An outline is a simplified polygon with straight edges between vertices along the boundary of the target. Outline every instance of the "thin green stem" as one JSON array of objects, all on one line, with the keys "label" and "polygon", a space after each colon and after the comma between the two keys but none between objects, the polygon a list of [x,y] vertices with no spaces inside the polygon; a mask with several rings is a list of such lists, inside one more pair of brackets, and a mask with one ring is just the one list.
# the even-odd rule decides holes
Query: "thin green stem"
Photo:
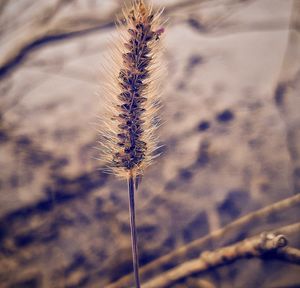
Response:
[{"label": "thin green stem", "polygon": [[133,263],[134,274],[135,280],[136,288],[140,288],[139,271],[138,249],[137,244],[137,235],[136,231],[135,214],[135,203],[134,199],[135,187],[135,180],[132,174],[130,174],[128,181],[128,185],[129,205],[130,220],[131,236],[132,251]]}]

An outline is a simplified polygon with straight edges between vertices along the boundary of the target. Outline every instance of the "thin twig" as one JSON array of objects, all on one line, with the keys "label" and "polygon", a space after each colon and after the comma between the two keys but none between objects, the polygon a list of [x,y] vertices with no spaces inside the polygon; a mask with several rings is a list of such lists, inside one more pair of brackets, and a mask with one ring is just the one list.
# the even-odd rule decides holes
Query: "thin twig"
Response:
[{"label": "thin twig", "polygon": [[[56,13],[61,7],[64,2],[58,1],[59,2],[55,5],[48,7],[38,15],[33,15],[32,20],[29,24],[19,36],[15,37],[0,56],[0,79],[8,73],[20,60],[20,59],[34,47],[46,40],[61,39],[72,36],[81,35],[94,31],[108,28],[114,26],[114,17],[122,14],[121,7],[118,7],[110,13],[106,15],[102,15],[98,11],[84,12],[76,12],[61,18],[55,17]],[[189,1],[177,2],[166,6],[164,14],[170,16],[180,9],[196,5],[198,6],[209,1],[210,0],[187,0]],[[240,0],[227,0],[227,5],[240,2]]]},{"label": "thin twig", "polygon": [[[238,219],[223,228],[219,229],[204,237],[195,240],[163,256],[140,268],[140,277],[147,275],[152,274],[156,271],[161,269],[166,264],[174,262],[174,259],[181,259],[186,255],[193,251],[200,251],[203,246],[213,241],[223,238],[228,235],[234,231],[240,231],[254,221],[257,222],[261,219],[265,219],[271,215],[282,211],[298,205],[300,204],[300,195],[296,195],[280,201],[265,207],[257,211],[253,212]],[[116,288],[125,287],[129,285],[131,281],[131,273],[121,278],[117,281],[107,286],[107,288]]]},{"label": "thin twig", "polygon": [[300,249],[295,248],[291,247],[286,247],[277,251],[277,254],[278,258],[284,260],[288,262],[293,263],[300,265]]},{"label": "thin twig", "polygon": [[[299,256],[300,250],[289,247],[285,247],[287,244],[287,240],[285,236],[281,234],[277,235],[272,232],[270,233],[265,233],[246,239],[235,244],[212,251],[206,251],[201,254],[199,258],[188,261],[162,274],[146,283],[141,287],[146,288],[160,288],[167,287],[178,280],[187,277],[194,273],[202,272],[212,268],[227,264],[239,259],[245,258],[261,257],[272,252],[271,256],[277,259],[299,264],[300,258]],[[290,229],[292,225],[295,228],[299,231],[300,227],[300,223],[290,225],[285,227]],[[285,226],[280,230],[284,230]]]}]

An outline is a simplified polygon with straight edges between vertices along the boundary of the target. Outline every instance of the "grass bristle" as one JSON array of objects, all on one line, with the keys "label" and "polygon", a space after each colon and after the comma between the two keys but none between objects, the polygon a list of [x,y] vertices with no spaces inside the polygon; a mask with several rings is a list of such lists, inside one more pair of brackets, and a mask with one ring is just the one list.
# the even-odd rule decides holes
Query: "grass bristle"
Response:
[{"label": "grass bristle", "polygon": [[116,48],[109,64],[110,67],[107,75],[112,75],[106,81],[108,85],[106,106],[107,110],[103,124],[101,141],[103,154],[108,166],[108,171],[124,178],[128,178],[129,172],[135,176],[142,175],[144,170],[151,162],[154,157],[157,144],[155,132],[158,126],[157,114],[160,105],[159,98],[159,89],[158,62],[161,54],[160,37],[163,32],[162,24],[160,20],[161,11],[154,14],[151,8],[146,5],[143,1],[139,0],[132,3],[132,8],[123,10],[124,18],[118,22],[118,39],[115,39]]}]

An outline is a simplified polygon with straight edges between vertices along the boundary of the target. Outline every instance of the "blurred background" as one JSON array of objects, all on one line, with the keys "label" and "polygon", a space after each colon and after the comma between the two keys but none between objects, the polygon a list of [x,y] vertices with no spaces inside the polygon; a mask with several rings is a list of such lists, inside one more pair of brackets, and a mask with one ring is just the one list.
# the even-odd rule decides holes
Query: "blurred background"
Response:
[{"label": "blurred background", "polygon": [[[136,199],[141,266],[219,228],[248,213],[300,192],[300,0],[153,0],[154,7],[166,6],[165,15],[169,20],[164,39],[166,49],[163,64],[168,72],[164,82],[162,119],[166,122],[160,130],[161,149],[162,155],[146,173]],[[102,114],[101,64],[110,48],[109,40],[115,32],[114,21],[125,1],[103,0],[19,0],[0,0],[0,264],[0,287],[103,287],[132,271],[127,192],[125,183],[101,172],[102,162],[96,149],[99,138],[97,130],[97,115]],[[236,262],[183,280],[171,287],[202,287],[204,278],[213,287],[300,287],[300,267],[273,260],[249,259]],[[271,218],[256,222],[242,231],[236,231],[232,243],[260,232],[296,222],[300,215],[300,209],[290,209]],[[224,239],[201,249],[212,249],[230,243]],[[290,239],[292,246],[300,246],[299,234]],[[196,257],[201,251],[185,258]]]}]

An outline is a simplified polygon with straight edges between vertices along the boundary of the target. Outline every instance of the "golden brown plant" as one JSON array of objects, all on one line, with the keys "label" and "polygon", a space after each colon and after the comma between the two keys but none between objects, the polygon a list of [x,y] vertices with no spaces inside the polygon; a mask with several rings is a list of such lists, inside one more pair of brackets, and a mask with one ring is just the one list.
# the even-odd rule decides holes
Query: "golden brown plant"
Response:
[{"label": "golden brown plant", "polygon": [[160,19],[161,11],[155,14],[152,13],[152,9],[144,4],[143,0],[134,1],[131,9],[124,9],[124,19],[118,21],[119,39],[116,39],[117,42],[109,69],[109,77],[106,81],[108,99],[106,105],[107,111],[104,122],[105,126],[102,132],[102,141],[104,156],[107,164],[107,170],[112,173],[126,179],[131,175],[136,176],[142,175],[144,170],[151,162],[155,156],[155,151],[157,147],[157,139],[155,133],[159,123],[157,116],[159,108],[159,60],[161,52],[160,41],[160,37],[163,31]]},{"label": "golden brown plant", "polygon": [[137,181],[142,175],[145,169],[156,156],[157,140],[155,133],[159,123],[157,115],[160,106],[159,97],[159,60],[161,52],[160,37],[164,30],[161,25],[161,17],[162,10],[156,13],[152,13],[152,7],[146,5],[143,0],[136,0],[132,2],[132,7],[123,9],[124,19],[119,20],[117,25],[119,33],[112,63],[110,67],[110,79],[105,81],[109,84],[107,91],[107,112],[105,116],[101,143],[104,157],[107,163],[108,171],[128,181],[131,232],[134,270],[135,274],[136,286],[140,287],[139,281],[137,241],[135,223],[134,192]]}]

